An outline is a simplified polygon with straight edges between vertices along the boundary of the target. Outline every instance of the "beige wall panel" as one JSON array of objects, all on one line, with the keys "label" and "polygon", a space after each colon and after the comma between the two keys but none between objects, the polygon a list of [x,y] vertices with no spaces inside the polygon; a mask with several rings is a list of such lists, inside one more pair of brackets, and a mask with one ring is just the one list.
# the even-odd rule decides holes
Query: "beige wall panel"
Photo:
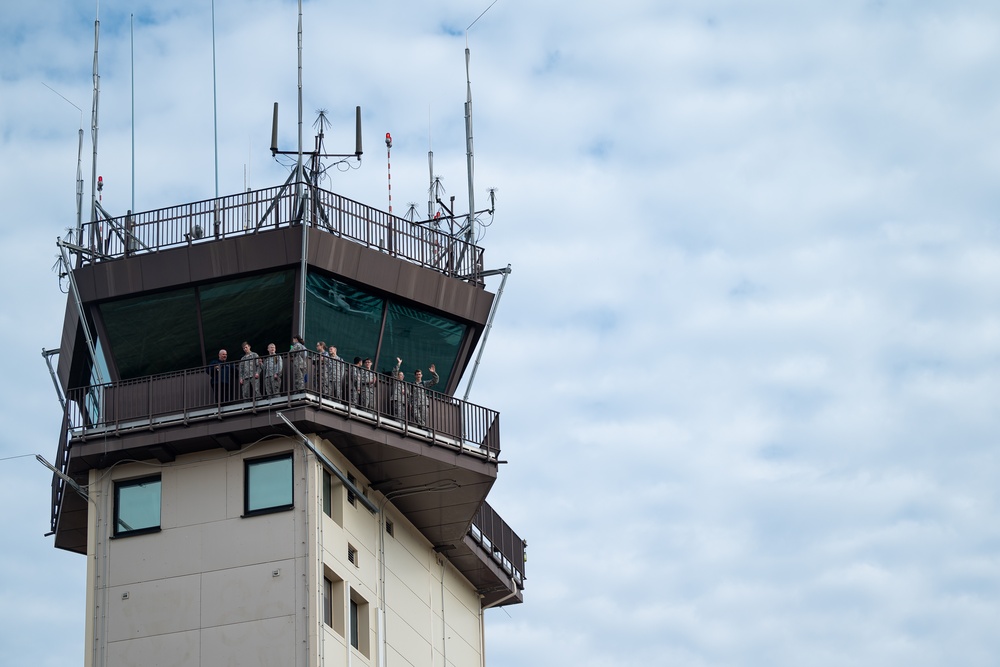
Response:
[{"label": "beige wall panel", "polygon": [[425,575],[419,579],[423,584],[423,591],[414,590],[415,581],[404,581],[395,575],[387,572],[386,579],[386,607],[420,631],[431,632],[432,607],[440,611],[440,589],[438,584],[432,585]]},{"label": "beige wall panel", "polygon": [[[295,523],[302,514],[298,511],[292,510],[202,525],[202,547],[203,569],[207,571],[285,560],[294,557],[296,548],[296,536]],[[299,535],[304,530],[304,526],[299,528]]]},{"label": "beige wall panel", "polygon": [[[245,622],[295,614],[295,561],[288,560],[204,573],[202,579],[201,624],[205,627]],[[273,575],[275,569],[279,571],[278,577]]]},{"label": "beige wall panel", "polygon": [[109,541],[111,564],[109,580],[112,586],[144,581],[154,578],[166,578],[194,574],[202,571],[202,549],[201,540],[202,532],[199,526],[169,529],[158,533],[126,537]]},{"label": "beige wall panel", "polygon": [[190,631],[110,643],[107,650],[107,664],[112,667],[201,667],[200,655],[199,630]]},{"label": "beige wall panel", "polygon": [[[391,609],[386,613],[386,636],[389,652],[396,652],[401,656],[405,656],[406,663],[415,667],[431,667],[432,645],[436,638],[431,635],[428,615],[425,608],[425,624],[419,628],[412,625],[413,619],[404,620]],[[400,664],[391,660],[388,664]],[[440,643],[440,632],[436,639]]]},{"label": "beige wall panel", "polygon": [[[199,624],[200,588],[200,574],[131,584],[111,588],[108,593],[107,638],[112,642],[121,640],[180,632],[197,628]],[[121,599],[126,592],[129,598]]]},{"label": "beige wall panel", "polygon": [[224,459],[215,461],[164,469],[162,476],[161,528],[165,529],[222,520],[226,518],[227,497],[226,466]]},{"label": "beige wall panel", "polygon": [[291,615],[272,619],[208,628],[202,631],[202,667],[240,667],[259,666],[291,667],[296,665],[295,619]]},{"label": "beige wall panel", "polygon": [[[458,575],[452,571],[446,573],[445,610],[445,619],[448,626],[448,635],[456,634],[465,637],[478,637],[480,629],[478,605],[474,613],[468,606],[475,594],[468,585],[455,585]],[[478,595],[474,599],[478,602]],[[459,580],[464,582],[464,578]]]},{"label": "beige wall panel", "polygon": [[478,649],[478,645],[474,648],[460,637],[450,633],[447,645],[447,666],[454,667],[466,667],[470,665],[481,665],[481,657]]},{"label": "beige wall panel", "polygon": [[334,667],[345,663],[346,659],[346,650],[347,644],[346,639],[332,629],[330,626],[324,625],[323,639],[324,643],[323,649],[325,660],[323,667]]},{"label": "beige wall panel", "polygon": [[[407,588],[416,596],[426,604],[432,575],[423,561],[416,558],[411,550],[405,548],[397,541],[387,537],[385,552],[386,572],[387,579],[390,575],[398,581],[400,586]],[[439,583],[439,567],[434,576],[434,581]],[[429,555],[432,549],[425,547],[426,551]],[[435,589],[439,588],[439,584],[435,584]]]}]

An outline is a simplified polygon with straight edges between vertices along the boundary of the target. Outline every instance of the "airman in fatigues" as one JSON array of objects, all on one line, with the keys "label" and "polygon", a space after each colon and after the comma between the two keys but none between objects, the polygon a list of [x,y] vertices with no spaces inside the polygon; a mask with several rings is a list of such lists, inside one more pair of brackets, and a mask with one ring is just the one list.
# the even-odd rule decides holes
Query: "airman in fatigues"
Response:
[{"label": "airman in fatigues", "polygon": [[406,416],[406,408],[407,386],[404,373],[400,369],[402,363],[402,359],[397,357],[397,364],[391,373],[392,383],[392,391],[390,401],[391,414],[398,419],[404,420]]},{"label": "airman in fatigues", "polygon": [[290,364],[292,371],[294,390],[302,390],[305,386],[305,376],[307,360],[307,350],[303,343],[300,336],[296,335],[292,337],[292,344],[290,348]]},{"label": "airman in fatigues", "polygon": [[262,364],[259,355],[251,351],[250,344],[246,341],[242,343],[242,347],[244,354],[239,363],[239,380],[241,387],[242,398],[245,400],[258,397],[260,394],[260,385],[259,381],[261,368]]},{"label": "airman in fatigues", "polygon": [[426,425],[427,419],[429,398],[427,393],[427,389],[437,384],[440,379],[436,371],[434,364],[430,364],[429,369],[432,378],[428,380],[423,380],[422,375],[422,371],[419,369],[415,371],[415,386],[411,388],[410,404],[411,408],[413,421],[422,426]]},{"label": "airman in fatigues", "polygon": [[281,356],[276,354],[276,347],[273,342],[267,346],[268,355],[263,358],[263,366],[262,370],[263,380],[263,388],[265,396],[273,396],[280,393],[281,381],[281,376],[283,369],[283,361]]}]

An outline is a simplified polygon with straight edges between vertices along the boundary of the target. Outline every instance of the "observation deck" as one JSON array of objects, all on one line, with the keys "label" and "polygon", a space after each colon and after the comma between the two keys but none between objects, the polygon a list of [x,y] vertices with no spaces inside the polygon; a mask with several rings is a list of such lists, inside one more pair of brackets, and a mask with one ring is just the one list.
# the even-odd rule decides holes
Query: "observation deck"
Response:
[{"label": "observation deck", "polygon": [[[86,223],[74,244],[79,256],[66,312],[57,376],[67,400],[55,467],[84,484],[90,469],[102,469],[124,459],[171,461],[180,455],[219,448],[233,452],[268,435],[290,435],[278,411],[302,430],[330,441],[382,494],[418,484],[455,483],[452,492],[401,497],[392,502],[490,600],[520,601],[524,575],[524,544],[485,501],[500,464],[499,413],[452,396],[484,331],[494,299],[482,281],[483,249],[427,225],[416,224],[316,187],[299,207],[291,186],[262,190]],[[207,372],[220,347],[230,350],[234,360],[244,339],[263,357],[268,342],[283,350],[296,332],[304,333],[308,347],[320,339],[337,346],[341,358],[370,357],[375,379],[370,398],[362,401],[344,384],[330,383],[320,357],[308,350],[306,380],[297,387],[290,374],[293,358],[281,351],[284,372],[279,391],[244,400],[237,384],[217,387]],[[58,548],[86,552],[87,504],[54,475],[52,495],[52,525]],[[440,392],[424,389],[428,407],[421,413],[393,398],[397,382],[386,374],[403,357],[406,372],[436,364]],[[346,362],[333,360],[336,378],[350,378],[355,371]]]}]

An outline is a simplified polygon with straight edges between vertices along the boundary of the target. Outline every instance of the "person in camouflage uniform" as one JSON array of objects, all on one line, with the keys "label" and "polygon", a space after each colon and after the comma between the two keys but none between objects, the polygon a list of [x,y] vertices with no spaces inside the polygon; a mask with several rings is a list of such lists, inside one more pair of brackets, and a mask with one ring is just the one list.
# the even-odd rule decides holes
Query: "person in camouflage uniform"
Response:
[{"label": "person in camouflage uniform", "polygon": [[301,336],[296,335],[292,337],[292,344],[290,348],[289,358],[292,371],[294,390],[302,390],[305,386],[305,376],[307,360],[307,350],[302,341]]},{"label": "person in camouflage uniform", "polygon": [[276,347],[273,342],[267,346],[268,355],[263,358],[263,366],[262,370],[263,380],[263,390],[265,396],[273,396],[280,393],[281,381],[281,376],[283,369],[283,362],[282,357],[276,354]]},{"label": "person in camouflage uniform", "polygon": [[407,385],[404,374],[400,369],[402,363],[402,359],[397,357],[397,364],[391,373],[392,383],[392,391],[390,401],[391,414],[395,417],[401,420],[405,420],[406,412]]},{"label": "person in camouflage uniform", "polygon": [[369,409],[375,408],[375,394],[377,378],[375,371],[372,370],[372,362],[371,358],[365,358],[363,368],[360,368],[361,402],[362,407]]},{"label": "person in camouflage uniform", "polygon": [[320,390],[323,396],[332,396],[333,374],[333,362],[330,356],[324,341],[317,341],[316,348],[318,354],[315,365],[318,374]]},{"label": "person in camouflage uniform", "polygon": [[336,399],[341,400],[344,395],[345,376],[347,372],[347,365],[345,361],[337,355],[337,347],[334,345],[330,345],[327,350],[330,357],[331,377],[332,389],[331,396]]},{"label": "person in camouflage uniform", "polygon": [[427,393],[427,389],[437,384],[440,379],[436,371],[434,364],[430,364],[429,369],[432,378],[428,380],[423,380],[422,372],[419,368],[415,372],[415,386],[411,388],[410,403],[413,421],[422,426],[426,425],[428,412],[428,406],[429,398]]},{"label": "person in camouflage uniform", "polygon": [[262,366],[259,355],[251,351],[250,344],[244,340],[242,347],[244,354],[239,363],[239,380],[241,387],[242,398],[245,400],[258,397],[260,394],[260,384],[259,382],[261,367]]},{"label": "person in camouflage uniform", "polygon": [[361,400],[361,374],[363,371],[361,358],[356,356],[354,359],[354,363],[349,369],[350,400],[352,404],[359,405]]}]

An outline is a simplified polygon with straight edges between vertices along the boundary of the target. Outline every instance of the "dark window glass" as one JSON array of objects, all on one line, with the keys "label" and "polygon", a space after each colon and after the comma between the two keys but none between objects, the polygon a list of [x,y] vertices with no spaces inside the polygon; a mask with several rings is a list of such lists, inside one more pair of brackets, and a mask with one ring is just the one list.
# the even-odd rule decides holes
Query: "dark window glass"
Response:
[{"label": "dark window glass", "polygon": [[115,516],[114,535],[119,536],[150,531],[160,528],[161,486],[160,476],[115,483]]},{"label": "dark window glass", "polygon": [[330,472],[324,469],[323,472],[322,482],[323,504],[323,510],[326,515],[332,517],[332,477]]},{"label": "dark window glass", "polygon": [[311,350],[318,339],[337,346],[338,356],[352,363],[355,356],[375,358],[383,316],[384,300],[334,279],[310,272],[307,281],[307,299],[305,335]]},{"label": "dark window glass", "polygon": [[103,303],[99,307],[108,337],[108,349],[104,350],[113,357],[121,378],[126,379],[200,366],[202,359],[197,320],[197,313],[194,289],[184,289]]},{"label": "dark window glass", "polygon": [[359,649],[359,604],[352,599],[350,602],[350,640],[351,644],[355,649]]},{"label": "dark window glass", "polygon": [[324,578],[324,596],[323,603],[324,623],[327,625],[332,627],[333,623],[333,584],[331,580],[327,578]]},{"label": "dark window glass", "polygon": [[199,292],[207,360],[215,359],[220,348],[227,348],[231,360],[237,360],[243,355],[239,345],[245,340],[249,342],[253,351],[261,355],[266,353],[267,344],[275,343],[279,353],[287,349],[292,335],[292,316],[295,309],[295,290],[294,271],[281,272],[226,281],[200,287]]},{"label": "dark window glass", "polygon": [[424,381],[432,379],[428,370],[429,364],[435,364],[441,381],[433,389],[442,392],[448,384],[467,327],[450,319],[391,302],[388,307],[379,365],[379,372],[389,372],[395,364],[396,357],[403,358],[407,381],[413,381],[413,370],[422,369]]},{"label": "dark window glass", "polygon": [[292,454],[281,455],[281,456],[245,461],[245,513],[249,514],[286,509],[290,509],[293,505]]}]

